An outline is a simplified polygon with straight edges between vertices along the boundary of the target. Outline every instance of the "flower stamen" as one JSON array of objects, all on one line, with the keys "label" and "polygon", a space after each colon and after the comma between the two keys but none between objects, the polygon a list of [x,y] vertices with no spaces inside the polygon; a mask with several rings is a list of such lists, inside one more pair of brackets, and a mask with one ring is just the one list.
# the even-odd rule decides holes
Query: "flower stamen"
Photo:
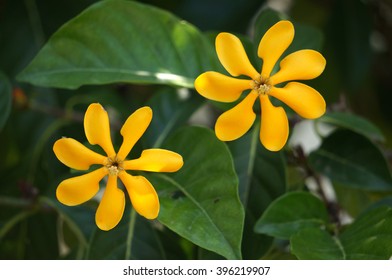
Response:
[{"label": "flower stamen", "polygon": [[123,161],[117,158],[117,156],[113,158],[111,157],[109,157],[107,158],[104,165],[108,169],[109,175],[113,175],[116,176],[121,172],[124,170],[123,165]]},{"label": "flower stamen", "polygon": [[259,95],[262,94],[268,94],[271,88],[271,85],[269,84],[269,80],[268,78],[264,78],[261,76],[260,76],[255,79],[251,81],[251,88],[255,90]]}]

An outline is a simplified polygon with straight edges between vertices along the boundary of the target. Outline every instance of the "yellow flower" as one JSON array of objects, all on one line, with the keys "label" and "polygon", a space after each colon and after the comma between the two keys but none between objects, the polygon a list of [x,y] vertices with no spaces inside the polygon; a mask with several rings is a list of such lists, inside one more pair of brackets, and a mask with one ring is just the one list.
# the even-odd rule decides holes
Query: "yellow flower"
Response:
[{"label": "yellow flower", "polygon": [[101,167],[84,175],[79,176],[64,180],[59,185],[56,192],[56,196],[61,203],[70,206],[78,205],[87,201],[95,196],[99,190],[99,183],[103,177],[108,176],[106,188],[97,210],[95,218],[97,226],[103,230],[110,230],[118,224],[122,217],[125,205],[125,199],[124,192],[117,185],[117,180],[119,176],[127,191],[135,211],[148,219],[155,219],[159,212],[159,201],[156,191],[148,180],[142,176],[132,176],[124,170],[137,170],[157,172],[174,172],[182,168],[183,162],[182,156],[169,150],[159,149],[150,149],[144,150],[139,158],[131,160],[125,159],[135,144],[146,130],[152,119],[152,110],[148,107],[142,107],[129,116],[120,131],[124,141],[116,154],[111,140],[108,114],[100,104],[94,103],[89,106],[85,114],[84,121],[85,134],[89,143],[93,145],[97,144],[106,152],[105,156],[92,151],[79,142],[71,138],[63,138],[56,141],[53,147],[54,153],[61,162],[71,168],[79,170],[87,170],[94,164],[101,165]]},{"label": "yellow flower", "polygon": [[233,76],[246,75],[251,80],[235,78],[211,71],[202,74],[195,80],[195,88],[203,96],[209,99],[222,102],[232,102],[238,100],[244,90],[251,90],[247,96],[236,106],[220,115],[215,125],[215,131],[218,138],[223,141],[229,141],[237,139],[246,133],[254,123],[256,116],[252,107],[258,97],[261,105],[261,116],[260,141],[266,148],[272,151],[279,151],[287,141],[289,128],[287,116],[283,108],[274,106],[270,100],[270,96],[278,99],[286,104],[302,117],[310,119],[317,118],[324,114],[326,105],[322,96],[314,89],[302,83],[290,82],[283,87],[277,87],[280,83],[296,80],[308,80],[319,76],[324,70],[326,62],[323,56],[317,51],[305,49],[297,51],[286,56],[280,63],[280,70],[271,76],[272,70],[278,60],[291,43],[294,37],[294,27],[290,21],[281,21],[272,26],[265,34],[258,45],[258,55],[263,61],[261,73],[257,72],[250,62],[240,40],[235,36],[229,33],[219,33],[216,39],[216,49],[219,60],[227,71]]}]

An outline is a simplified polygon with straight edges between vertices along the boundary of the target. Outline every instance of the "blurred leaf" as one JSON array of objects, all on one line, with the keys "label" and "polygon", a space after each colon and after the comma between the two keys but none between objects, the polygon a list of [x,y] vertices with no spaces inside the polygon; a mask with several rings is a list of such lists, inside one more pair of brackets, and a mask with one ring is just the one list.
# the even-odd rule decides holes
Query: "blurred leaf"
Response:
[{"label": "blurred leaf", "polygon": [[300,259],[329,259],[374,260],[381,259],[388,260],[392,255],[392,244],[390,241],[392,237],[392,208],[386,207],[379,207],[362,215],[352,224],[337,238],[333,237],[326,232],[320,229],[306,229],[299,232],[292,237],[291,242],[291,248],[293,253]]},{"label": "blurred leaf", "polygon": [[131,1],[124,1],[115,0],[98,2],[67,23],[56,32],[31,63],[19,76],[19,80],[42,86],[74,89],[86,84],[103,84],[120,82],[139,83],[168,84],[193,88],[194,78],[204,70],[213,69],[213,56],[214,51],[206,39],[196,28],[165,11],[146,5]]},{"label": "blurred leaf", "polygon": [[328,223],[328,214],[324,205],[321,200],[309,193],[303,192],[291,192],[280,197],[272,203],[257,222],[255,226],[255,232],[262,233],[284,239],[288,239],[297,232],[302,229],[312,227],[319,227]]},{"label": "blurred leaf", "polygon": [[1,131],[10,114],[12,102],[12,90],[11,85],[7,77],[0,71],[0,131]]},{"label": "blurred leaf", "polygon": [[337,238],[332,237],[329,233],[319,228],[308,228],[300,231],[292,236],[291,241],[291,252],[295,255],[300,259],[311,260],[339,260],[344,259],[344,252],[342,246]]},{"label": "blurred leaf", "polygon": [[180,130],[163,143],[163,147],[181,154],[184,160],[184,167],[172,175],[164,174],[146,174],[158,192],[162,209],[157,219],[173,231],[201,247],[215,252],[229,259],[241,259],[241,251],[240,251],[244,217],[244,212],[238,196],[237,179],[230,153],[226,145],[217,139],[214,133],[208,129],[197,127],[187,127]]},{"label": "blurred leaf", "polygon": [[330,124],[339,127],[351,130],[357,133],[367,137],[374,140],[383,141],[384,137],[382,133],[379,128],[372,123],[366,119],[356,115],[350,113],[336,112],[328,112],[316,121],[318,121]]},{"label": "blurred leaf", "polygon": [[[130,259],[165,259],[165,253],[162,249],[162,244],[151,224],[151,222],[138,215],[134,215],[135,221],[130,221],[130,213],[129,209],[126,209],[122,220],[115,228],[109,231],[102,231],[95,227],[95,232],[90,242],[90,249],[87,258],[90,259],[126,259],[127,251],[127,247],[131,244],[131,250]],[[135,222],[134,226],[131,222]]]},{"label": "blurred leaf", "polygon": [[355,188],[371,191],[392,191],[392,180],[390,171],[387,163],[384,157],[378,148],[368,139],[363,136],[348,130],[338,130],[325,138],[320,148],[309,155],[309,164],[317,171],[329,177],[333,180],[345,186]]},{"label": "blurred leaf", "polygon": [[242,244],[243,255],[244,259],[255,259],[259,258],[268,251],[272,242],[272,238],[267,236],[254,233],[254,225],[265,209],[276,199],[286,191],[286,185],[285,162],[281,152],[273,153],[266,150],[259,142],[259,127],[257,124],[251,131],[239,139],[228,143],[230,149],[233,156],[236,172],[239,178],[239,192],[242,203],[246,209],[246,213],[244,233]]},{"label": "blurred leaf", "polygon": [[[312,26],[308,26],[303,24],[292,21],[295,29],[295,35],[292,43],[280,58],[277,62],[274,68],[274,72],[278,71],[280,61],[287,55],[293,52],[303,49],[312,49],[320,51],[322,47],[323,41],[323,35],[320,30]],[[277,11],[267,8],[269,9],[263,9],[257,16],[254,21],[253,26],[253,37],[254,49],[256,52],[259,45],[260,41],[264,35],[268,30],[270,28],[279,21],[284,20],[290,20],[286,15]]]},{"label": "blurred leaf", "polygon": [[345,254],[347,259],[361,259],[365,260],[374,259],[389,259],[392,255],[392,245],[391,241],[392,237],[392,208],[383,206],[368,212],[366,212],[361,216],[340,235],[341,242],[346,252]]},{"label": "blurred leaf", "polygon": [[162,143],[171,133],[182,125],[186,123],[191,115],[204,103],[204,99],[200,95],[188,93],[190,96],[182,98],[176,90],[171,88],[162,91],[154,95],[146,104],[151,107],[154,113],[154,116],[148,129],[143,138],[146,142],[146,147],[159,147]]}]

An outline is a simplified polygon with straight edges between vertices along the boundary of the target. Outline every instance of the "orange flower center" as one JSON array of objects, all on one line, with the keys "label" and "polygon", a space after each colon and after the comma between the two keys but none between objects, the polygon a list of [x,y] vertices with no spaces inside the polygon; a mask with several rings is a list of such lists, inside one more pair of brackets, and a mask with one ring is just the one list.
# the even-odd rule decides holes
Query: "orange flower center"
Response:
[{"label": "orange flower center", "polygon": [[124,170],[123,165],[123,160],[118,159],[116,155],[115,157],[108,157],[105,162],[104,166],[108,169],[109,175],[113,175],[116,176],[121,172]]},{"label": "orange flower center", "polygon": [[261,94],[268,94],[271,88],[271,86],[269,83],[269,78],[265,78],[260,75],[260,76],[255,79],[251,81],[251,88],[258,92],[259,96]]}]

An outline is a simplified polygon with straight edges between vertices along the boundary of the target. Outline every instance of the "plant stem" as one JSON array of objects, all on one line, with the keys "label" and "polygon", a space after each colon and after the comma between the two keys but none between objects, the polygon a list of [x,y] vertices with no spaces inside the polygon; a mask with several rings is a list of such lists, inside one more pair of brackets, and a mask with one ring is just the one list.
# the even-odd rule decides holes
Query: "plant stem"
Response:
[{"label": "plant stem", "polygon": [[129,225],[127,238],[126,242],[126,246],[125,259],[127,260],[131,258],[132,250],[132,240],[133,242],[135,224],[137,216],[136,217],[136,212],[133,207],[131,210],[130,216],[130,220]]}]

